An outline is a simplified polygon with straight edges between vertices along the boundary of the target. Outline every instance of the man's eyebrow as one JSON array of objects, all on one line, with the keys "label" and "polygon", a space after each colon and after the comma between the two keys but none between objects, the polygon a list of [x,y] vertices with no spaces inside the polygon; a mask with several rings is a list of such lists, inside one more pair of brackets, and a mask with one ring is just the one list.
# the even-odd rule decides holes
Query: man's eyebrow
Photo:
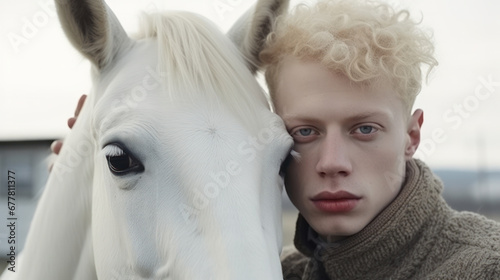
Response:
[{"label": "man's eyebrow", "polygon": [[345,119],[349,121],[355,122],[356,121],[361,121],[372,118],[379,118],[381,117],[385,119],[388,119],[393,115],[387,112],[379,111],[374,111],[372,112],[364,112],[348,116]]},{"label": "man's eyebrow", "polygon": [[306,115],[300,114],[285,114],[280,117],[286,122],[287,121],[300,121],[313,122],[318,120],[318,118]]}]

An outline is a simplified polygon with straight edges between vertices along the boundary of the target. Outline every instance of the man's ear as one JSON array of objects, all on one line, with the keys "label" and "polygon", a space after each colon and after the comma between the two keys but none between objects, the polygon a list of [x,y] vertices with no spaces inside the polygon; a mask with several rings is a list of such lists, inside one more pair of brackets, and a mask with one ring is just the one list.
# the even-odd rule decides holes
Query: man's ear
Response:
[{"label": "man's ear", "polygon": [[405,159],[408,160],[412,158],[416,151],[419,145],[421,137],[421,128],[423,123],[424,117],[422,109],[417,109],[410,118],[408,125],[407,133],[409,138],[409,140],[405,149]]}]

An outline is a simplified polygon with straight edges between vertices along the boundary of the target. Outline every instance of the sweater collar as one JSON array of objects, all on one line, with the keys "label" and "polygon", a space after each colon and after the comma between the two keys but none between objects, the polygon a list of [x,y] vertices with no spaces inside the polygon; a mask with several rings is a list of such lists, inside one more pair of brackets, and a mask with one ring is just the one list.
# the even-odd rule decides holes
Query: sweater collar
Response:
[{"label": "sweater collar", "polygon": [[416,238],[433,216],[441,200],[442,184],[439,180],[435,178],[431,170],[421,161],[413,159],[406,164],[406,178],[401,191],[395,199],[370,223],[366,227],[356,234],[336,243],[330,243],[323,240],[312,229],[301,214],[298,218],[294,242],[297,249],[305,255],[320,261],[327,270],[336,269],[334,270],[354,271],[360,267],[368,268],[373,265],[378,265],[398,255],[403,247],[407,245]]}]

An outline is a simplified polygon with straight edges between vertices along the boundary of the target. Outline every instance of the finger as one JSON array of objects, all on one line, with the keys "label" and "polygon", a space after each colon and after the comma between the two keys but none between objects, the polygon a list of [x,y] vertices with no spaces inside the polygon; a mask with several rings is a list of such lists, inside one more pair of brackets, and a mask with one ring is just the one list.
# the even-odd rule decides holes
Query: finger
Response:
[{"label": "finger", "polygon": [[62,147],[63,143],[61,140],[56,140],[52,142],[51,147],[50,147],[53,153],[57,155],[60,151]]},{"label": "finger", "polygon": [[86,99],[87,95],[82,95],[79,100],[77,106],[77,107],[75,111],[75,116],[76,118],[79,114],[81,110]]},{"label": "finger", "polygon": [[76,117],[72,117],[68,119],[67,123],[69,128],[71,129],[74,125],[77,119]]}]

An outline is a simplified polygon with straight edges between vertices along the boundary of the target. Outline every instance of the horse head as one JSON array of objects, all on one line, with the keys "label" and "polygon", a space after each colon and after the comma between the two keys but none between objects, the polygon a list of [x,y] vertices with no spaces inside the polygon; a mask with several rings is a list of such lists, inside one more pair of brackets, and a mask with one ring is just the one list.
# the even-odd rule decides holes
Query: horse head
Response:
[{"label": "horse head", "polygon": [[56,0],[57,11],[66,35],[77,50],[91,61],[93,88],[72,131],[68,136],[52,171],[34,217],[15,277],[22,279],[282,279],[279,257],[281,246],[281,204],[282,180],[278,170],[293,143],[279,117],[271,112],[263,91],[254,77],[259,62],[257,56],[265,37],[272,28],[273,19],[287,8],[287,1],[259,1],[234,27],[227,37],[203,17],[185,12],[173,12],[152,14],[145,17],[141,34],[134,38],[128,36],[111,10],[102,0]]}]

